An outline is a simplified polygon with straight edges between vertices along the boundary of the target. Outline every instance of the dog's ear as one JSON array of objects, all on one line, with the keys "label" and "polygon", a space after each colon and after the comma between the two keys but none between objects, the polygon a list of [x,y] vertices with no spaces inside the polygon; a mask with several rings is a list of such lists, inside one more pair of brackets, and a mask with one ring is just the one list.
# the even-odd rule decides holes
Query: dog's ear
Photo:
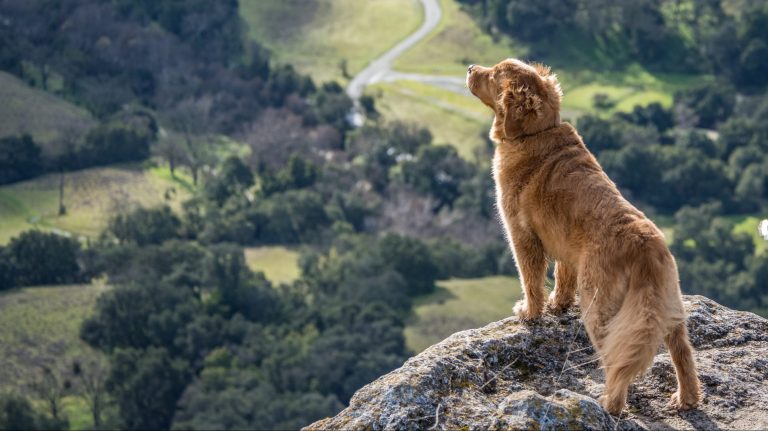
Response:
[{"label": "dog's ear", "polygon": [[504,85],[500,102],[502,108],[504,133],[508,137],[514,137],[521,129],[522,124],[526,117],[531,116],[540,116],[542,112],[542,99],[539,93],[540,91],[539,86],[534,77],[518,76],[517,78],[509,81]]},{"label": "dog's ear", "polygon": [[532,63],[531,65],[537,73],[542,79],[545,88],[547,92],[547,97],[560,103],[563,93],[556,74],[552,73],[550,67],[540,63]]}]

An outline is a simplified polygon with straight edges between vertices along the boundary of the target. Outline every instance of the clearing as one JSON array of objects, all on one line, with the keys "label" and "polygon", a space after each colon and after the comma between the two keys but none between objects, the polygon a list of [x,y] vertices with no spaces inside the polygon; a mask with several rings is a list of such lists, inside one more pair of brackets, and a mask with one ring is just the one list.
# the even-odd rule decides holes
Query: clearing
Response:
[{"label": "clearing", "polygon": [[480,327],[492,322],[511,316],[513,305],[521,296],[519,281],[515,277],[498,276],[471,279],[453,279],[439,282],[436,292],[414,299],[414,316],[405,329],[406,346],[416,354],[458,331]]},{"label": "clearing", "polygon": [[116,166],[93,168],[64,173],[64,202],[67,212],[62,216],[58,216],[60,174],[50,174],[0,187],[0,244],[4,244],[23,231],[35,228],[47,230],[57,230],[76,235],[94,238],[101,233],[112,215],[140,206],[149,207],[168,204],[175,210],[179,210],[182,202],[191,196],[188,184],[181,175],[179,180],[172,180],[165,167],[145,169],[137,165]]}]

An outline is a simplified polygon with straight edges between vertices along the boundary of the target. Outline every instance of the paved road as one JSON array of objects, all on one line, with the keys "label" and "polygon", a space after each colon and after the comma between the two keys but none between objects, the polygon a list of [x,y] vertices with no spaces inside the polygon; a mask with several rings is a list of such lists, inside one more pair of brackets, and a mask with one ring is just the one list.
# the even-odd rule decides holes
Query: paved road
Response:
[{"label": "paved road", "polygon": [[[348,95],[357,103],[358,99],[362,94],[365,86],[381,81],[386,80],[388,74],[392,73],[392,65],[393,61],[415,45],[435,29],[441,20],[442,12],[438,0],[420,0],[424,9],[424,20],[421,26],[417,30],[388,51],[371,62],[366,68],[356,75],[348,85],[346,90]],[[361,124],[363,119],[361,113],[358,106],[352,123]]]}]

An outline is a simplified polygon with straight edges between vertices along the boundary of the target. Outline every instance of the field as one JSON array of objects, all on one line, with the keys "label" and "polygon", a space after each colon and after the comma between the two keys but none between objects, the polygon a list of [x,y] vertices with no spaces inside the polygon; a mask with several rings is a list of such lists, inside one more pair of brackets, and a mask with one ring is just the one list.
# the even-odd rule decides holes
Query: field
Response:
[{"label": "field", "polygon": [[46,92],[32,88],[17,78],[4,72],[0,72],[0,137],[24,133],[28,133],[42,146],[44,155],[48,156],[56,154],[53,144],[63,131],[73,130],[80,133],[95,125],[95,121],[87,111]]},{"label": "field", "polygon": [[[51,287],[37,287],[8,291],[0,294],[0,392],[14,391],[34,395],[31,386],[40,379],[41,366],[50,366],[66,376],[75,358],[99,354],[79,340],[79,329],[82,322],[92,311],[97,298],[108,286],[93,284]],[[71,395],[64,399],[64,413],[69,419],[71,429],[85,429],[93,425],[87,407],[81,399]]]},{"label": "field", "polygon": [[127,165],[88,169],[64,173],[64,202],[67,214],[58,216],[59,194],[59,174],[49,174],[30,180],[0,187],[0,244],[4,244],[22,231],[37,227],[46,230],[58,230],[80,236],[95,237],[103,230],[112,214],[138,206],[154,206],[166,203],[179,210],[181,202],[190,196],[189,185],[182,175],[179,180],[172,180],[164,168],[144,169],[140,166]]},{"label": "field", "polygon": [[484,32],[470,16],[460,9],[460,5],[454,0],[439,0],[443,13],[443,19],[435,32],[395,62],[395,69],[407,72],[437,75],[449,75],[463,77],[468,65],[473,64],[491,65],[502,59],[510,57],[526,57],[528,49],[522,45],[514,42],[507,38],[501,37],[498,41],[494,41],[491,36]]},{"label": "field", "polygon": [[418,0],[319,0],[315,1],[295,0],[240,0],[241,14],[248,26],[250,34],[274,53],[273,58],[277,63],[291,63],[301,72],[309,74],[318,82],[334,79],[344,81],[339,65],[342,60],[346,60],[348,74],[353,75],[363,69],[370,61],[386,51],[416,29],[421,23],[423,13]]},{"label": "field", "polygon": [[518,279],[511,277],[496,276],[476,279],[455,279],[439,282],[436,292],[416,299],[414,303],[414,316],[405,329],[406,344],[409,349],[416,353],[458,331],[479,327],[512,315],[512,307],[521,294]]},{"label": "field", "polygon": [[377,108],[387,120],[400,120],[419,124],[429,129],[433,136],[433,143],[438,144],[450,144],[456,147],[460,155],[468,160],[473,160],[475,148],[481,148],[484,143],[492,117],[490,112],[482,113],[484,106],[472,99],[430,85],[407,81],[377,84],[366,92],[376,96]]},{"label": "field", "polygon": [[298,265],[298,259],[299,253],[285,247],[279,246],[272,247],[250,247],[244,249],[246,262],[251,270],[263,272],[267,278],[275,284],[284,283],[291,283],[300,277],[300,271]]}]

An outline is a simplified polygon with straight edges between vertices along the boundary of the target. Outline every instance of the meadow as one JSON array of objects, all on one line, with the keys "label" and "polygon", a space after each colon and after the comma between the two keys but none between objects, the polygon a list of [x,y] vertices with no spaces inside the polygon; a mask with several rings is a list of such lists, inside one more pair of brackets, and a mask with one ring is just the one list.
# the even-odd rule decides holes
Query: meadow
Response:
[{"label": "meadow", "polygon": [[80,133],[95,125],[96,121],[88,111],[72,104],[50,93],[33,88],[14,76],[0,71],[0,136],[5,136],[26,133],[31,135],[37,143],[41,144],[44,156],[57,154],[56,141],[66,132],[72,131]]},{"label": "meadow", "polygon": [[[302,0],[240,0],[241,15],[248,25],[250,35],[265,45],[274,55],[274,61],[278,63],[290,63],[303,73],[310,74],[318,82],[333,80],[343,82],[364,68],[368,63],[403,39],[420,25],[423,13],[418,0],[377,0],[369,1],[347,0],[321,0],[313,3]],[[343,74],[340,65],[341,61],[346,61],[347,77]]]},{"label": "meadow", "polygon": [[[100,294],[110,288],[106,285],[96,284],[45,287],[35,287],[12,290],[0,293],[0,392],[15,392],[25,394],[35,394],[34,385],[39,382],[43,365],[52,368],[63,379],[72,381],[71,370],[73,360],[102,354],[87,346],[79,337],[80,324],[93,312],[96,301]],[[92,421],[86,402],[69,392],[63,399],[63,412],[70,422],[70,429],[88,429],[92,427]],[[45,404],[40,403],[40,409],[48,409]]]},{"label": "meadow", "polygon": [[456,332],[467,329],[476,328],[512,315],[513,304],[521,297],[519,281],[515,277],[494,276],[474,279],[453,279],[438,282],[436,292],[414,299],[414,315],[408,323],[404,331],[407,347],[416,354]]},{"label": "meadow", "polygon": [[64,173],[64,202],[66,213],[59,216],[59,188],[61,179],[59,174],[48,174],[29,180],[0,187],[0,244],[4,244],[26,229],[37,228],[92,238],[97,237],[106,226],[112,214],[141,206],[149,207],[167,204],[179,211],[182,202],[191,196],[189,183],[182,174],[176,179],[171,178],[167,168],[144,167],[137,164],[94,168]]}]

